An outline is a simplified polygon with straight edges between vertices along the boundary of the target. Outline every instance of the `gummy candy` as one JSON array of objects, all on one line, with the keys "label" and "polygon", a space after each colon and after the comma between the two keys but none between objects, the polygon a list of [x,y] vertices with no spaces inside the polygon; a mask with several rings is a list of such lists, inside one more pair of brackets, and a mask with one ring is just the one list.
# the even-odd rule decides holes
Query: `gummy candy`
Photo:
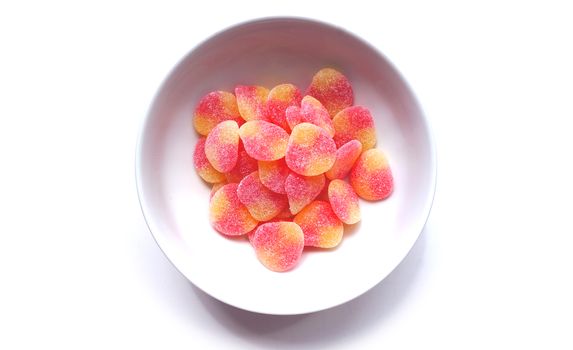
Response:
[{"label": "gummy candy", "polygon": [[336,146],[332,138],[329,137],[324,129],[309,123],[302,123],[295,126],[288,141],[288,145],[285,158],[287,166],[293,171],[306,176],[312,176],[321,174],[329,170],[335,162],[336,154]]},{"label": "gummy candy", "polygon": [[268,188],[272,191],[277,193],[286,194],[285,187],[285,183],[286,179],[290,172],[290,171],[286,164],[284,159],[280,159],[275,161],[258,161],[258,165],[259,177],[262,183]]},{"label": "gummy candy", "polygon": [[243,179],[238,186],[237,194],[240,202],[244,204],[253,218],[259,221],[266,221],[272,219],[286,208],[288,204],[287,198],[285,195],[276,193],[265,187],[260,181],[258,171],[255,171]]},{"label": "gummy candy", "polygon": [[280,127],[269,122],[261,120],[254,120],[244,123],[239,130],[239,135],[248,154],[255,159],[259,160],[268,161],[276,160],[284,157],[285,155],[289,137],[288,133]]},{"label": "gummy candy", "polygon": [[279,126],[288,131],[290,129],[286,120],[286,109],[290,106],[299,106],[302,98],[301,94],[298,88],[292,84],[280,84],[271,89],[268,95],[266,106],[266,116],[267,120]]},{"label": "gummy candy", "polygon": [[232,93],[224,91],[215,91],[207,94],[200,100],[194,112],[193,123],[195,128],[198,133],[206,137],[214,127],[221,122],[227,120],[235,120],[240,124],[243,120],[239,112],[236,99]]},{"label": "gummy candy", "polygon": [[352,106],[341,111],[333,118],[333,122],[335,130],[334,140],[338,148],[352,140],[357,140],[361,142],[363,151],[373,148],[376,143],[376,136],[373,119],[368,109],[360,106]]},{"label": "gummy candy", "polygon": [[328,187],[328,194],[329,202],[336,216],[345,224],[354,224],[360,221],[361,217],[358,197],[351,185],[344,181],[339,179],[336,179],[331,181]]},{"label": "gummy candy", "polygon": [[362,198],[368,200],[379,200],[387,198],[393,190],[393,176],[387,159],[384,153],[378,149],[371,149],[366,151],[359,157],[350,173],[350,182],[356,193]]},{"label": "gummy candy", "polygon": [[294,173],[290,173],[285,182],[285,188],[288,199],[290,212],[295,215],[302,210],[307,205],[313,201],[323,189],[325,184],[325,178],[323,174],[309,177],[304,176]]},{"label": "gummy candy", "polygon": [[225,180],[225,176],[214,168],[208,160],[205,154],[205,144],[206,138],[202,137],[196,142],[193,158],[194,167],[201,178],[205,181],[211,183],[217,183]]},{"label": "gummy candy", "polygon": [[242,142],[240,142],[237,162],[234,168],[224,174],[226,178],[229,183],[233,182],[238,183],[246,176],[258,169],[258,164],[256,160],[249,156],[243,146]]},{"label": "gummy candy", "polygon": [[224,121],[215,126],[206,138],[205,147],[205,153],[207,158],[213,167],[218,171],[223,173],[230,171],[235,167],[238,158],[239,138],[239,128],[237,122],[230,120]]},{"label": "gummy candy", "polygon": [[240,85],[235,88],[235,93],[239,112],[243,119],[247,121],[254,120],[264,120],[266,113],[266,102],[269,92],[267,88],[260,86],[250,86]]},{"label": "gummy candy", "polygon": [[352,140],[338,148],[336,155],[336,159],[334,164],[331,169],[326,172],[325,174],[328,179],[341,179],[347,176],[356,161],[360,155],[362,151],[362,146],[359,140]]},{"label": "gummy candy", "polygon": [[273,271],[280,272],[286,271],[295,267],[298,263],[301,257],[305,240],[303,232],[300,226],[292,222],[271,222],[260,225],[250,237],[251,243],[255,250],[258,259],[264,266]]},{"label": "gummy candy", "polygon": [[301,123],[306,122],[313,124],[322,128],[326,131],[329,137],[333,137],[335,133],[335,130],[330,116],[325,108],[318,100],[311,96],[307,95],[302,99],[300,108],[293,106],[288,107],[286,111],[286,119],[289,126],[292,130],[297,125]]},{"label": "gummy candy", "polygon": [[331,117],[335,116],[341,110],[352,105],[354,101],[353,92],[351,85],[347,78],[341,73],[334,69],[330,68],[324,68],[319,71],[313,76],[312,81],[306,93],[314,97],[321,102],[328,111]]},{"label": "gummy candy", "polygon": [[253,218],[246,207],[240,202],[237,194],[237,190],[239,185],[235,183],[225,185],[215,192],[210,201],[210,221],[213,227],[222,234],[234,236],[246,234],[257,226],[258,221]]},{"label": "gummy candy", "polygon": [[297,223],[301,228],[304,234],[304,242],[306,246],[313,246],[323,248],[331,248],[335,247],[341,242],[343,234],[343,224],[335,214],[332,209],[329,203],[324,201],[313,201],[294,217],[293,222]]}]

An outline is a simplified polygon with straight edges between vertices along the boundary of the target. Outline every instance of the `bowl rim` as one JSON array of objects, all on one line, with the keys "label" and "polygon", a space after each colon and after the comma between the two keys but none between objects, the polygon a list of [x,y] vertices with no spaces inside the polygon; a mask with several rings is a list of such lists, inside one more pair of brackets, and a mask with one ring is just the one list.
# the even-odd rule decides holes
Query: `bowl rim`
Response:
[{"label": "bowl rim", "polygon": [[[273,315],[297,315],[308,314],[334,308],[356,299],[365,294],[381,283],[400,266],[410,253],[424,230],[431,214],[437,186],[437,148],[433,131],[425,112],[414,90],[402,73],[390,59],[376,47],[352,31],[335,24],[313,18],[301,16],[265,16],[233,23],[215,32],[191,47],[165,75],[155,92],[149,104],[145,115],[140,122],[136,141],[134,165],[135,184],[140,208],[147,227],[156,244],[173,267],[179,273],[202,292],[219,301],[239,309],[255,313]],[[162,91],[174,74],[192,53],[213,39],[229,31],[242,27],[265,22],[281,22],[310,23],[341,31],[370,49],[384,59],[404,85],[410,95],[415,106],[418,110],[423,127],[428,139],[431,170],[431,177],[429,193],[425,200],[422,212],[427,214],[420,216],[415,225],[417,234],[413,235],[414,239],[409,244],[409,248],[396,265],[389,270],[387,274],[361,292],[348,299],[326,307],[320,307],[301,312],[268,312],[242,306],[211,294],[183,273],[166,251],[161,238],[155,233],[159,231],[151,218],[146,215],[146,205],[143,198],[142,173],[143,163],[142,159],[144,134],[149,123],[153,108]]]}]

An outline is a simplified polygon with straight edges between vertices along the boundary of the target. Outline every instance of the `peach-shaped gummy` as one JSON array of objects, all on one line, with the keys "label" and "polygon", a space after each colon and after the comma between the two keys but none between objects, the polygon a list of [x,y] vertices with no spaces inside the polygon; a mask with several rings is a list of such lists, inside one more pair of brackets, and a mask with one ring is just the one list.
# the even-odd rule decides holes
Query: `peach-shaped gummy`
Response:
[{"label": "peach-shaped gummy", "polygon": [[338,148],[336,155],[336,159],[334,164],[330,170],[328,170],[325,174],[328,179],[341,179],[347,176],[356,161],[360,155],[362,151],[362,144],[357,140],[352,140]]},{"label": "peach-shaped gummy", "polygon": [[286,109],[286,119],[289,126],[292,130],[297,125],[304,122],[308,122],[324,129],[330,137],[334,137],[335,131],[331,118],[328,112],[318,100],[311,96],[307,95],[302,99],[300,108],[293,106]]},{"label": "peach-shaped gummy", "polygon": [[253,234],[249,237],[252,245],[254,247],[257,257],[262,264],[269,269],[276,272],[281,272],[289,270],[295,267],[299,262],[304,246],[304,235],[300,226],[292,222],[271,222],[260,225]]},{"label": "peach-shaped gummy", "polygon": [[239,135],[248,154],[255,159],[259,160],[268,161],[276,160],[284,157],[289,139],[288,133],[280,127],[269,122],[261,120],[255,120],[244,123],[239,130]]},{"label": "peach-shaped gummy", "polygon": [[208,160],[205,154],[205,146],[206,138],[202,137],[196,142],[193,158],[194,167],[201,178],[205,181],[211,183],[216,183],[221,182],[225,180],[225,175],[216,170],[211,164]]},{"label": "peach-shaped gummy", "polygon": [[324,187],[325,183],[325,178],[323,174],[309,177],[303,176],[292,172],[287,178],[285,184],[285,188],[288,198],[290,213],[295,214],[301,211],[304,207],[310,203],[320,194]]},{"label": "peach-shaped gummy", "polygon": [[237,162],[234,168],[228,172],[224,174],[226,178],[229,183],[233,182],[238,183],[246,176],[258,169],[258,165],[257,160],[249,156],[241,142],[240,141],[239,146],[238,157]]},{"label": "peach-shaped gummy", "polygon": [[345,108],[353,105],[353,91],[350,83],[346,77],[343,74],[336,70],[331,68],[324,68],[319,71],[313,76],[312,81],[307,90],[306,94],[313,96],[322,103],[332,118],[335,115],[340,111]]},{"label": "peach-shaped gummy", "polygon": [[321,174],[329,170],[335,162],[336,154],[336,146],[332,138],[329,137],[325,130],[315,125],[308,123],[302,123],[295,126],[288,141],[288,145],[285,158],[287,166],[293,171],[304,176],[313,176]]},{"label": "peach-shaped gummy", "polygon": [[297,223],[301,228],[304,234],[305,246],[311,246],[323,248],[331,248],[335,247],[341,242],[343,234],[343,224],[333,211],[329,203],[324,201],[313,201],[294,217],[293,222]]},{"label": "peach-shaped gummy", "polygon": [[290,130],[286,118],[286,109],[290,106],[299,106],[302,98],[300,90],[294,84],[280,84],[271,89],[268,95],[266,103],[266,116],[267,120],[281,127],[285,130]]},{"label": "peach-shaped gummy", "polygon": [[286,194],[285,187],[285,182],[290,171],[286,164],[284,159],[280,159],[275,161],[258,161],[258,165],[259,177],[261,181],[266,187],[272,191],[277,193]]},{"label": "peach-shaped gummy", "polygon": [[358,197],[350,184],[340,179],[336,179],[331,181],[328,187],[328,196],[330,204],[334,212],[341,221],[346,224],[354,224],[361,220],[361,216]]},{"label": "peach-shaped gummy", "polygon": [[290,106],[286,109],[285,114],[286,120],[288,125],[291,131],[296,125],[297,125],[303,122],[300,107],[296,106]]},{"label": "peach-shaped gummy", "polygon": [[239,112],[243,119],[247,121],[265,119],[266,111],[266,102],[269,92],[267,88],[260,86],[250,86],[240,85],[235,88],[235,93]]},{"label": "peach-shaped gummy", "polygon": [[285,195],[276,193],[265,187],[260,181],[258,172],[256,171],[242,179],[238,187],[237,194],[239,199],[247,208],[253,218],[259,221],[266,221],[271,219],[284,210],[288,204],[287,198]]},{"label": "peach-shaped gummy", "polygon": [[379,200],[387,198],[393,190],[393,176],[387,159],[384,153],[378,149],[371,149],[362,153],[356,162],[350,174],[350,183],[358,195],[362,198],[368,200]]},{"label": "peach-shaped gummy", "polygon": [[209,207],[210,211],[210,221],[213,227],[218,231],[223,234],[232,236],[243,235],[254,229],[259,222],[253,218],[246,207],[240,202],[237,194],[237,190],[239,185],[235,183],[223,185],[211,198]]},{"label": "peach-shaped gummy", "polygon": [[205,153],[207,158],[216,170],[224,173],[232,170],[235,166],[238,160],[239,138],[239,127],[236,121],[229,120],[228,121],[224,121],[215,126],[206,138],[205,147]]},{"label": "peach-shaped gummy", "polygon": [[241,124],[242,120],[235,97],[232,93],[224,91],[215,91],[207,94],[200,100],[194,112],[193,123],[197,132],[202,135],[207,136],[214,127],[221,122],[227,120],[234,120]]},{"label": "peach-shaped gummy", "polygon": [[357,140],[361,142],[363,151],[373,148],[376,144],[376,136],[374,122],[372,116],[367,108],[360,106],[352,106],[341,111],[333,118],[333,122],[335,130],[334,140],[338,148],[352,140]]}]

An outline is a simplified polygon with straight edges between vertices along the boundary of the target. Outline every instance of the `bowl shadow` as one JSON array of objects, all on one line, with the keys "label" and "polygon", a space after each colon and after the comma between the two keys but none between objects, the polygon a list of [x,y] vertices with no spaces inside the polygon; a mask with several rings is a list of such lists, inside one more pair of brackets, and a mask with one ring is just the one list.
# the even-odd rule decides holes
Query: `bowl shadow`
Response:
[{"label": "bowl shadow", "polygon": [[191,287],[197,298],[214,320],[228,331],[241,338],[256,339],[257,344],[267,346],[280,346],[300,344],[310,345],[314,344],[323,346],[335,343],[341,339],[363,332],[373,325],[379,325],[400,309],[400,305],[404,303],[423,263],[426,245],[426,230],[425,228],[413,248],[406,257],[386,279],[361,296],[345,304],[326,310],[309,314],[281,316],[261,314],[247,311],[225,304],[211,297],[190,283]]},{"label": "bowl shadow", "polygon": [[[206,294],[183,277],[168,261],[151,239],[138,242],[136,252],[142,277],[150,292],[150,297],[157,302],[178,320],[192,327],[200,327],[217,337],[220,332],[225,332],[264,348],[273,347],[291,347],[295,345],[303,345],[307,347],[323,347],[337,344],[343,340],[363,334],[373,327],[382,327],[406,302],[419,276],[424,263],[429,229],[426,227],[407,256],[386,279],[361,296],[349,302],[333,308],[309,314],[285,316],[269,315],[250,312],[225,304]],[[145,232],[137,237],[150,236],[149,231],[145,228]]]}]

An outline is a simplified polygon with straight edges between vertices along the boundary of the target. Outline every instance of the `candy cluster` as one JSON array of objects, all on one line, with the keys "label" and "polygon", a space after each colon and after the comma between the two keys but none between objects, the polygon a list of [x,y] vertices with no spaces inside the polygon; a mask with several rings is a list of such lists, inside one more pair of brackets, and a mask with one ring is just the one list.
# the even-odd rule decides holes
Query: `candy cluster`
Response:
[{"label": "candy cluster", "polygon": [[212,186],[209,208],[211,225],[220,233],[230,236],[247,236],[260,262],[272,271],[288,271],[298,264],[305,246],[334,249],[341,242],[345,225],[353,225],[361,220],[359,197],[371,201],[386,199],[393,191],[393,176],[385,153],[376,148],[376,136],[373,119],[368,109],[361,106],[353,106],[354,98],[351,84],[343,74],[331,68],[324,68],[314,75],[304,96],[294,84],[281,84],[269,90],[260,86],[236,86],[234,93],[219,91],[209,93],[198,102],[193,119],[194,128],[202,136],[196,144],[193,158],[196,171],[201,178]]}]

